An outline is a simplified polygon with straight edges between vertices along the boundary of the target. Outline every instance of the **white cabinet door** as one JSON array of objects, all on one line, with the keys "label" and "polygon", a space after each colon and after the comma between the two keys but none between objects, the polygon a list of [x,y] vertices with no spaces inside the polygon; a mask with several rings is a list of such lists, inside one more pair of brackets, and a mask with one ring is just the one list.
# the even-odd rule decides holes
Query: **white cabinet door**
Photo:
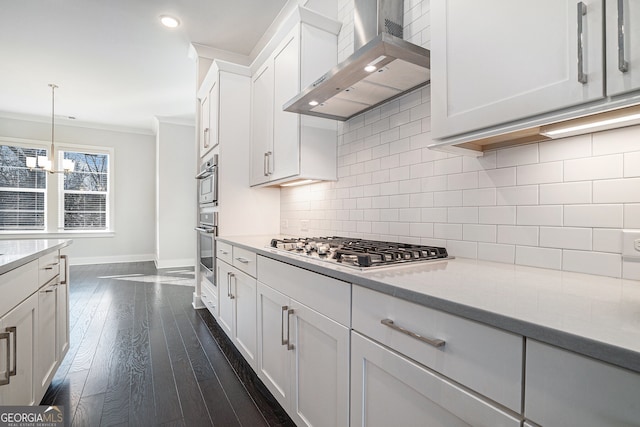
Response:
[{"label": "white cabinet door", "polygon": [[609,427],[638,426],[640,418],[640,375],[635,373],[533,340],[527,340],[526,353],[525,404],[525,417],[540,425],[559,427],[596,427],[605,426]]},{"label": "white cabinet door", "polygon": [[[37,346],[35,333],[37,326],[38,294],[33,294],[7,314],[0,321],[0,334],[7,334],[0,341],[0,382],[5,382],[8,378],[9,384],[0,385],[0,405],[29,405],[40,404],[35,401],[35,387],[37,380],[34,371]],[[9,366],[7,366],[7,355],[9,355]]]},{"label": "white cabinet door", "polygon": [[300,115],[283,111],[282,106],[292,98],[298,94],[300,78],[299,29],[297,25],[295,29],[287,38],[280,49],[274,54],[274,101],[273,154],[271,161],[272,174],[271,181],[299,174],[300,166]]},{"label": "white cabinet door", "polygon": [[208,108],[209,112],[209,130],[205,148],[205,153],[209,151],[217,145],[219,141],[219,106],[220,102],[219,91],[219,82],[215,81],[210,89],[208,98],[209,102]]},{"label": "white cabinet door", "polygon": [[267,62],[257,73],[252,82],[251,113],[251,185],[255,185],[264,183],[270,180],[269,173],[269,158],[272,154],[273,134],[273,67],[268,59]]},{"label": "white cabinet door", "polygon": [[419,426],[442,427],[481,426],[492,427],[503,426],[520,427],[520,420],[482,400],[441,376],[364,337],[353,331],[351,343],[351,426],[385,427],[390,426]]},{"label": "white cabinet door", "polygon": [[40,289],[37,294],[38,298],[37,350],[36,357],[36,373],[37,377],[36,390],[36,395],[43,396],[53,377],[58,362],[57,357],[59,353],[56,343],[57,328],[56,323],[56,317],[58,293],[58,279],[54,279],[54,281]]},{"label": "white cabinet door", "polygon": [[[488,1],[462,0],[444,0],[431,3],[432,133],[434,138],[443,138],[564,108],[603,98],[603,0],[541,0],[533,2],[522,0],[492,0]],[[581,13],[577,4],[584,4],[585,15]]]},{"label": "white cabinet door", "polygon": [[64,281],[59,284],[58,283],[56,299],[56,352],[58,363],[61,363],[69,348],[69,322],[68,297],[69,293],[68,286],[68,268]]},{"label": "white cabinet door", "polygon": [[256,349],[257,345],[256,338],[256,279],[234,268],[231,277],[231,291],[234,305],[233,310],[234,314],[233,335],[233,339],[236,346],[249,364],[255,371],[256,367]]},{"label": "white cabinet door", "polygon": [[607,94],[613,96],[634,90],[640,89],[640,2],[633,0],[606,0],[606,58]]},{"label": "white cabinet door", "polygon": [[234,308],[233,296],[231,292],[231,283],[232,285],[231,275],[233,272],[233,267],[222,261],[218,257],[217,264],[217,282],[219,290],[219,297],[218,301],[219,305],[218,323],[230,339],[233,339],[233,330]]},{"label": "white cabinet door", "polygon": [[200,107],[200,126],[198,139],[199,141],[199,154],[201,157],[205,155],[209,146],[210,123],[209,110],[210,109],[209,96],[207,95],[201,100]]},{"label": "white cabinet door", "polygon": [[258,376],[283,408],[288,408],[290,397],[291,367],[291,359],[287,344],[287,336],[288,328],[286,324],[287,312],[290,302],[288,297],[258,281],[257,285],[258,297],[258,337],[258,353],[257,370]]},{"label": "white cabinet door", "polygon": [[292,311],[287,321],[289,327],[293,361],[291,408],[290,415],[298,426],[349,426],[349,329],[298,302],[291,300]]}]

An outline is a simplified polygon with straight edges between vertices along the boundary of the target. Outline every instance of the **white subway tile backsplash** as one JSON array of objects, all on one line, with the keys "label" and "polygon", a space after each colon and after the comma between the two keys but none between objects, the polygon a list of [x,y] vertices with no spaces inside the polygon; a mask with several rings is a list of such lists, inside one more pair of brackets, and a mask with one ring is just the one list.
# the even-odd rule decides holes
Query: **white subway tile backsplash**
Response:
[{"label": "white subway tile backsplash", "polygon": [[462,240],[463,232],[462,228],[462,224],[436,223],[434,225],[434,237],[443,239],[452,240]]},{"label": "white subway tile backsplash", "polygon": [[538,205],[538,195],[539,189],[537,185],[529,185],[531,186],[509,187],[497,188],[497,205]]},{"label": "white subway tile backsplash", "polygon": [[448,209],[447,222],[452,223],[478,223],[478,207],[450,207]]},{"label": "white subway tile backsplash", "polygon": [[481,189],[473,189],[463,190],[463,206],[496,206],[496,188],[483,188]]},{"label": "white subway tile backsplash", "polygon": [[515,245],[509,245],[489,243],[480,242],[478,245],[478,259],[513,264],[515,261]]},{"label": "white subway tile backsplash", "polygon": [[561,226],[563,222],[563,206],[551,205],[546,205],[544,206],[518,206],[516,213],[516,222],[518,225]]},{"label": "white subway tile backsplash", "polygon": [[622,277],[622,271],[621,256],[618,254],[603,253],[599,252],[565,250],[563,253],[563,270],[570,271],[614,277]]},{"label": "white subway tile backsplash", "polygon": [[617,204],[609,205],[568,205],[564,207],[564,225],[574,227],[590,227],[613,228],[621,228],[623,224],[623,205]]},{"label": "white subway tile backsplash", "polygon": [[562,182],[563,178],[563,166],[562,162],[551,162],[549,163],[543,163],[519,166],[516,169],[516,181],[517,185],[525,185],[547,183],[553,183]]},{"label": "white subway tile backsplash", "polygon": [[447,177],[447,189],[450,190],[473,189],[478,187],[478,176],[477,172],[466,172],[468,173],[450,174]]},{"label": "white subway tile backsplash", "polygon": [[497,240],[497,226],[495,225],[467,224],[463,224],[463,239],[467,241],[471,241],[486,242],[495,243]]},{"label": "white subway tile backsplash", "polygon": [[624,218],[623,224],[624,228],[631,229],[640,229],[640,204],[624,204],[623,218]]},{"label": "white subway tile backsplash", "polygon": [[507,225],[516,223],[516,206],[497,206],[495,207],[479,207],[479,218],[478,222],[482,224],[507,224]]},{"label": "white subway tile backsplash", "polygon": [[601,156],[565,161],[564,181],[579,181],[596,180],[623,177],[623,155],[611,155],[609,156]]},{"label": "white subway tile backsplash", "polygon": [[598,181],[594,181],[593,186],[593,203],[640,203],[640,178],[628,178],[626,179],[622,179]]},{"label": "white subway tile backsplash", "polygon": [[592,182],[588,181],[583,182],[577,182],[550,184],[544,184],[539,187],[539,199],[540,204],[583,204],[592,202]]},{"label": "white subway tile backsplash", "polygon": [[618,229],[605,229],[593,228],[593,251],[602,252],[621,253],[622,249],[622,231]]},{"label": "white subway tile backsplash", "polygon": [[592,250],[592,229],[590,228],[553,227],[540,227],[539,244],[542,247],[585,250]]},{"label": "white subway tile backsplash", "polygon": [[516,186],[516,167],[508,167],[510,168],[505,168],[481,171],[479,171],[479,188],[492,187],[501,187]]},{"label": "white subway tile backsplash", "polygon": [[[340,235],[443,246],[454,256],[614,276],[640,280],[640,262],[631,262],[621,258],[622,227],[640,229],[640,126],[488,151],[481,157],[461,156],[426,148],[431,142],[431,94],[429,85],[338,124],[338,181],[281,189],[281,218],[288,220],[288,226],[281,229],[282,233],[301,234],[301,220],[309,220],[309,234]],[[405,33],[407,39],[428,48],[430,44],[430,0],[405,0]],[[338,38],[339,56],[342,60],[353,51],[353,0],[339,0],[339,17],[345,23]]]},{"label": "white subway tile backsplash", "polygon": [[626,153],[624,155],[624,178],[631,177],[636,177],[640,176],[640,151],[636,151],[638,152]]},{"label": "white subway tile backsplash", "polygon": [[531,226],[498,225],[497,232],[498,230],[498,243],[510,244],[526,246],[538,246],[539,238],[539,227]]},{"label": "white subway tile backsplash", "polygon": [[517,146],[500,150],[497,153],[497,167],[501,168],[504,167],[538,163],[538,144],[529,144],[527,145]]},{"label": "white subway tile backsplash", "polygon": [[593,155],[595,156],[607,154],[631,152],[634,151],[640,151],[640,126],[633,126],[624,128],[602,132],[594,133],[593,136]]},{"label": "white subway tile backsplash", "polygon": [[540,143],[539,148],[540,162],[547,162],[580,158],[591,156],[592,148],[591,139],[591,135],[590,134],[549,141]]},{"label": "white subway tile backsplash", "polygon": [[521,265],[536,267],[547,268],[559,270],[562,268],[562,250],[558,249],[523,246],[516,246],[516,250],[515,263]]}]

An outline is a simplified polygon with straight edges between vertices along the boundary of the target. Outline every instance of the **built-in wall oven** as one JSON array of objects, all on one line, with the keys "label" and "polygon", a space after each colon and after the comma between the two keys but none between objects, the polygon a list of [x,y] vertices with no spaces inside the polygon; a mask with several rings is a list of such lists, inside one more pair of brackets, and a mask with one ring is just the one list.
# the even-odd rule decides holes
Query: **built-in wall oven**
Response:
[{"label": "built-in wall oven", "polygon": [[215,239],[218,229],[218,219],[217,212],[201,210],[199,214],[199,223],[196,229],[198,233],[198,251],[200,275],[214,286],[217,286],[215,275],[216,267],[215,263],[216,249],[216,243]]},{"label": "built-in wall oven", "polygon": [[211,158],[202,163],[199,174],[195,177],[198,181],[198,200],[201,207],[212,206],[217,206],[218,204],[218,155],[214,154]]}]

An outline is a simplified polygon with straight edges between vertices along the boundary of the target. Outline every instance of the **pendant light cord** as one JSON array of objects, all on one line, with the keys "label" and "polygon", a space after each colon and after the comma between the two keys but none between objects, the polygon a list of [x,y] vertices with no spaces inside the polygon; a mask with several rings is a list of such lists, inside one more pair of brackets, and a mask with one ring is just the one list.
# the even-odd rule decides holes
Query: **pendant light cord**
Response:
[{"label": "pendant light cord", "polygon": [[55,89],[59,87],[54,84],[49,84],[52,90],[52,113],[51,136],[51,171],[55,170],[55,161],[54,140],[54,129],[55,107]]}]

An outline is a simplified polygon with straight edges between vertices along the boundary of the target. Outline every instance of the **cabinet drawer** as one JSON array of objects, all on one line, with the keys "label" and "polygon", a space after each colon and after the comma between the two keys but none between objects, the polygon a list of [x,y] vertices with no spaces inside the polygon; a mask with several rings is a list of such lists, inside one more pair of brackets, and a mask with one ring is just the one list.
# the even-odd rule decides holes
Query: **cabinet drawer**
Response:
[{"label": "cabinet drawer", "polygon": [[14,269],[0,276],[0,308],[0,317],[1,317],[38,289],[38,261],[35,260],[27,264]]},{"label": "cabinet drawer", "polygon": [[39,258],[39,285],[41,286],[45,284],[53,278],[59,275],[60,268],[59,255],[57,250],[53,252]]},{"label": "cabinet drawer", "polygon": [[233,256],[233,248],[230,244],[220,241],[216,241],[217,253],[217,258],[221,259],[229,264],[232,264]]},{"label": "cabinet drawer", "polygon": [[341,324],[350,327],[351,284],[281,262],[261,256],[257,256],[257,280],[297,301],[302,303]]},{"label": "cabinet drawer", "polygon": [[208,283],[202,280],[201,285],[201,298],[203,303],[206,307],[211,313],[213,315],[217,318],[217,313],[218,297],[214,287]]},{"label": "cabinet drawer", "polygon": [[525,417],[538,424],[546,426],[587,427],[595,427],[606,426],[610,427],[637,426],[640,419],[640,409],[638,394],[640,387],[640,375],[624,369],[529,339],[526,346]]},{"label": "cabinet drawer", "polygon": [[256,253],[237,247],[233,247],[233,266],[255,278],[256,276]]},{"label": "cabinet drawer", "polygon": [[[523,337],[416,304],[358,286],[353,287],[353,311],[352,315],[353,329],[438,372],[492,399],[517,412],[521,411],[521,401],[523,354]],[[393,326],[400,327],[426,338],[443,340],[445,344],[440,347],[436,347],[399,331],[381,322],[386,319],[393,321]]]}]

